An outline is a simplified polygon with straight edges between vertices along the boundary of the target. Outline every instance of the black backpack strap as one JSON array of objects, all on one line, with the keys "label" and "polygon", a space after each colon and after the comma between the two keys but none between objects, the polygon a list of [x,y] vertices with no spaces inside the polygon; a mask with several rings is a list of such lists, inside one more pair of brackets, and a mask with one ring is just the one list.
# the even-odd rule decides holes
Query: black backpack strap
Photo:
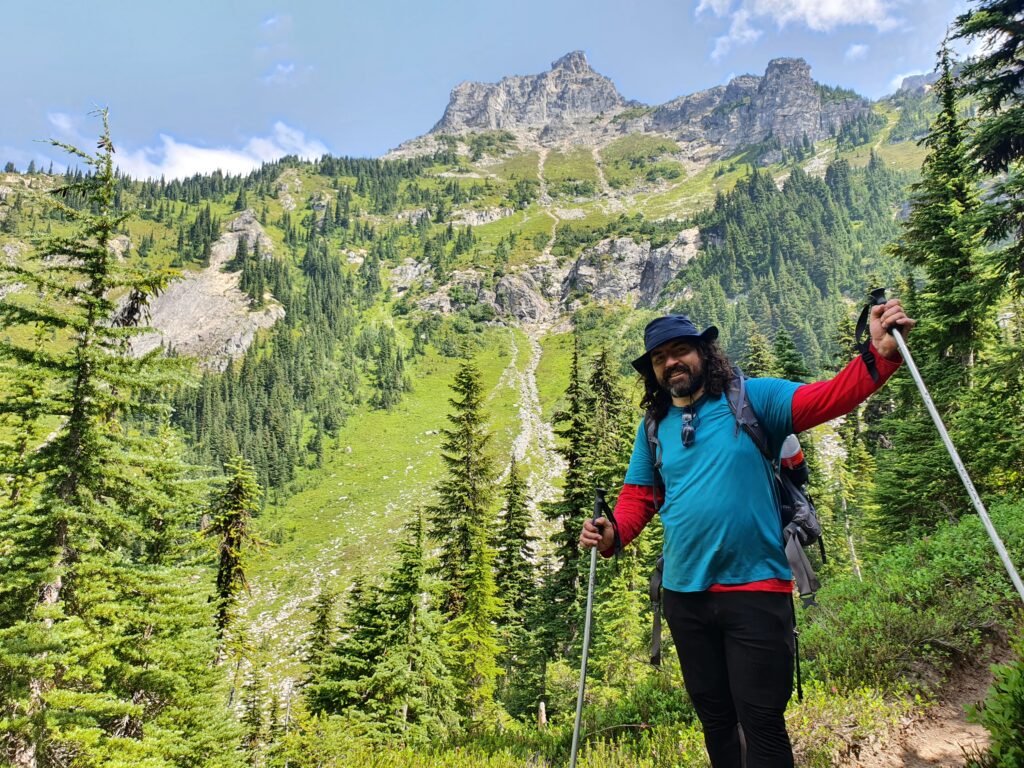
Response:
[{"label": "black backpack strap", "polygon": [[[652,637],[650,652],[650,661],[653,666],[660,667],[661,659],[661,591],[664,562],[664,557],[660,556],[649,580],[649,595],[653,617]],[[659,511],[659,499],[664,497],[665,488],[661,472],[661,448],[658,436],[658,424],[651,409],[644,413],[643,425],[652,464],[653,494],[656,511]]]},{"label": "black backpack strap", "polygon": [[644,430],[652,463],[653,493],[656,512],[660,511],[659,506],[659,497],[664,498],[665,487],[661,473],[662,462],[661,458],[662,454],[658,433],[658,424],[651,409],[644,413],[643,424]]},{"label": "black backpack strap", "polygon": [[650,663],[655,666],[660,666],[661,660],[661,591],[664,562],[664,557],[660,556],[655,568],[651,575],[649,582],[649,594],[653,616],[653,624],[650,654]]},{"label": "black backpack strap", "polygon": [[738,435],[741,428],[749,435],[767,461],[774,467],[776,466],[775,458],[771,452],[767,435],[751,405],[746,393],[745,376],[738,367],[733,367],[733,374],[726,391],[728,404],[733,412],[736,422],[735,434]]},{"label": "black backpack strap", "polygon": [[869,332],[870,314],[872,304],[868,303],[863,308],[857,321],[855,333],[855,348],[860,354],[873,381],[877,383],[879,379],[879,374],[877,370],[875,357],[870,348],[871,341]]}]

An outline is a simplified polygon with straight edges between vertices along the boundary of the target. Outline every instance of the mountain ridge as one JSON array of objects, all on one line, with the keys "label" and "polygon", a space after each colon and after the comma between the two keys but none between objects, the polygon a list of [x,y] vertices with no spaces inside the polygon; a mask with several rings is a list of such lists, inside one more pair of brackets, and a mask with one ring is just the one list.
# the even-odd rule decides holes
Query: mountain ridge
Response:
[{"label": "mountain ridge", "polygon": [[846,124],[869,115],[872,103],[848,90],[823,86],[812,79],[810,65],[802,58],[777,58],[769,61],[763,75],[741,74],[725,84],[680,96],[659,105],[648,105],[624,98],[611,79],[593,70],[583,51],[576,50],[555,60],[548,71],[532,75],[505,76],[497,83],[465,81],[453,88],[443,115],[427,134],[408,140],[384,156],[390,158],[433,152],[450,136],[462,136],[476,132],[503,131],[511,133],[522,147],[552,147],[578,145],[604,146],[625,135],[636,132],[663,135],[692,146],[694,152],[709,144],[721,156],[742,146],[760,143],[773,138],[782,142],[817,141],[836,134]]}]

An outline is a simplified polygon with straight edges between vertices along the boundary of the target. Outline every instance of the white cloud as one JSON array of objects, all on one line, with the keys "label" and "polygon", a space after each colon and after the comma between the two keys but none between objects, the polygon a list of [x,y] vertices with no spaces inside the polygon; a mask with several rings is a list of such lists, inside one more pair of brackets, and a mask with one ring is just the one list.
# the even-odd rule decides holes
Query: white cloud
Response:
[{"label": "white cloud", "polygon": [[65,140],[69,139],[78,140],[80,137],[79,129],[80,119],[67,113],[57,112],[52,112],[47,114],[47,119],[56,132],[55,138]]},{"label": "white cloud", "polygon": [[712,57],[718,59],[735,46],[753,42],[762,32],[753,25],[758,20],[773,22],[780,30],[791,24],[805,27],[813,31],[828,32],[842,26],[870,26],[879,31],[893,29],[901,24],[901,19],[894,14],[894,8],[904,0],[698,0],[696,15],[708,12],[719,18],[731,18],[729,33],[716,38]]},{"label": "white cloud", "polygon": [[716,61],[726,54],[735,45],[742,45],[753,42],[762,35],[762,31],[753,28],[750,24],[750,14],[741,8],[734,13],[728,34],[716,39],[716,43],[711,55]]},{"label": "white cloud", "polygon": [[289,81],[296,70],[296,65],[292,62],[278,62],[272,71],[263,77],[264,82],[270,84],[283,84]]},{"label": "white cloud", "polygon": [[844,58],[849,61],[853,61],[863,59],[867,54],[869,50],[869,45],[858,43],[854,43],[849,46],[844,54]]},{"label": "white cloud", "polygon": [[166,134],[160,134],[161,146],[119,151],[116,157],[119,168],[134,178],[185,178],[198,173],[210,173],[218,169],[226,173],[237,174],[247,173],[263,164],[291,154],[306,158],[315,158],[329,152],[322,142],[306,137],[305,132],[277,121],[270,136],[250,138],[242,148],[221,147],[217,148],[201,147],[178,141]]}]

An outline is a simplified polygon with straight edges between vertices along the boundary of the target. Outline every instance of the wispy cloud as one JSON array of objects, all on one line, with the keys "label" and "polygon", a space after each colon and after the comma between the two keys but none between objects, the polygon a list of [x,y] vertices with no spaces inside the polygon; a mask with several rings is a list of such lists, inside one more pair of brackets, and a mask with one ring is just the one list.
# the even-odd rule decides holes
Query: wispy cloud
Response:
[{"label": "wispy cloud", "polygon": [[328,153],[328,149],[322,142],[308,137],[299,129],[277,122],[269,136],[260,136],[249,138],[241,148],[223,147],[203,147],[179,141],[166,134],[160,134],[161,146],[136,149],[120,149],[116,156],[119,168],[134,178],[185,178],[198,173],[209,173],[219,169],[226,173],[239,174],[249,172],[264,163],[292,154],[305,158],[315,158]]},{"label": "wispy cloud", "polygon": [[732,20],[728,34],[717,38],[711,55],[716,61],[726,55],[733,46],[742,45],[753,42],[761,36],[762,32],[750,25],[750,14],[741,8],[732,15]]},{"label": "wispy cloud", "polygon": [[696,14],[709,13],[718,18],[730,18],[730,31],[716,39],[712,57],[718,60],[734,47],[752,42],[761,35],[761,30],[754,24],[758,21],[773,22],[780,30],[790,25],[802,26],[813,31],[828,32],[843,26],[870,26],[880,31],[892,29],[902,23],[894,10],[901,0],[698,0]]},{"label": "wispy cloud", "polygon": [[849,61],[853,61],[863,59],[867,54],[869,50],[869,46],[861,43],[854,43],[849,46],[844,54],[844,58]]},{"label": "wispy cloud", "polygon": [[312,65],[299,66],[294,61],[282,61],[276,63],[270,71],[262,77],[262,81],[268,85],[295,85],[304,80],[315,70]]}]

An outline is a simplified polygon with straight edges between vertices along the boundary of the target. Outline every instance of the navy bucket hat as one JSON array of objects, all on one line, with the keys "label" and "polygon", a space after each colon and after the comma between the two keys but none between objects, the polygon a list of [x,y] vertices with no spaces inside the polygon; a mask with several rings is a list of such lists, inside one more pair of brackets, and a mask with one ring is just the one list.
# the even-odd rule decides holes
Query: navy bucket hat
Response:
[{"label": "navy bucket hat", "polygon": [[716,326],[710,326],[701,333],[698,329],[686,315],[667,315],[653,320],[646,326],[644,334],[645,353],[632,362],[632,367],[642,374],[646,373],[651,367],[650,352],[657,347],[666,342],[676,339],[691,339],[697,342],[709,342],[717,339],[719,332]]}]

